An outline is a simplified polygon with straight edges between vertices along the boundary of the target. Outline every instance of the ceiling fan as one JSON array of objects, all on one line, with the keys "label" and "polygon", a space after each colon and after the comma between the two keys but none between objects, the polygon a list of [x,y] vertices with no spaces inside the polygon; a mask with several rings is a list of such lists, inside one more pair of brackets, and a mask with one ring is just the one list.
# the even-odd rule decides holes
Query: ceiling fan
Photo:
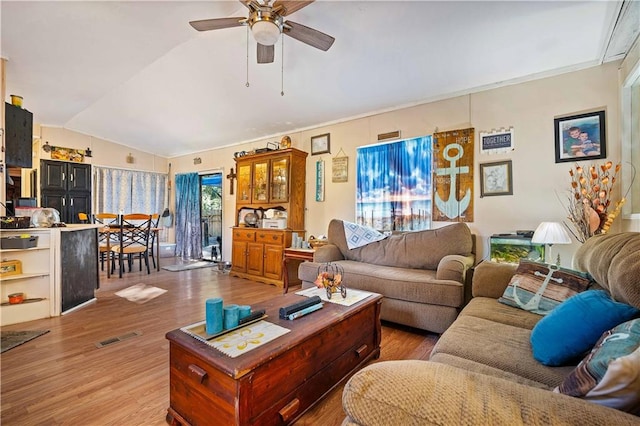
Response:
[{"label": "ceiling fan", "polygon": [[237,17],[206,19],[189,22],[192,27],[199,31],[207,31],[242,26],[249,26],[257,43],[257,63],[272,63],[274,59],[274,46],[282,33],[297,40],[326,52],[336,39],[319,31],[295,22],[283,20],[285,17],[309,5],[314,1],[277,0],[270,6],[271,0],[263,0],[261,4],[258,0],[238,0],[249,9],[249,17]]}]

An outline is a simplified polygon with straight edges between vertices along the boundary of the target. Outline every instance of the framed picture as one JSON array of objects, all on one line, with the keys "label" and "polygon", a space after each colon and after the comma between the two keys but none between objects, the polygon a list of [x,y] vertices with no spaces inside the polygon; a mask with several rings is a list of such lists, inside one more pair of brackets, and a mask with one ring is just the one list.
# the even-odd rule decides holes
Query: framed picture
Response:
[{"label": "framed picture", "polygon": [[512,161],[510,160],[504,161],[480,164],[480,176],[481,180],[480,184],[481,192],[481,197],[488,196],[511,195],[513,194],[512,182]]},{"label": "framed picture", "polygon": [[348,156],[344,156],[340,157],[334,157],[332,160],[332,183],[343,183],[348,181]]},{"label": "framed picture", "polygon": [[570,162],[606,158],[606,150],[605,110],[595,112],[563,117],[554,119],[555,145],[555,163]]},{"label": "framed picture", "polygon": [[330,133],[320,135],[311,137],[311,154],[313,155],[326,153],[330,153]]}]

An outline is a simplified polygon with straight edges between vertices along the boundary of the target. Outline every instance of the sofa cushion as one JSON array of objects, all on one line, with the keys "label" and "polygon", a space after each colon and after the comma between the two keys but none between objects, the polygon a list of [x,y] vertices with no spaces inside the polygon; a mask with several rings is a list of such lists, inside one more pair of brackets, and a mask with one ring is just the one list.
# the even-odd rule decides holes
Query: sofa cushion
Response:
[{"label": "sofa cushion", "polygon": [[544,316],[565,300],[574,295],[587,289],[591,281],[587,274],[559,267],[555,265],[535,262],[527,260],[521,260],[517,269],[499,300],[502,303]]},{"label": "sofa cushion", "polygon": [[574,257],[574,268],[580,270],[588,272],[599,285],[608,290],[614,300],[640,308],[640,232],[625,232],[617,234],[606,234],[593,236],[578,248]]},{"label": "sofa cushion", "polygon": [[383,266],[392,266],[400,268],[425,269],[436,270],[441,259],[445,256],[454,254],[468,256],[472,254],[473,246],[471,231],[465,223],[456,223],[437,229],[408,232],[394,234],[387,238],[349,251],[345,237],[343,221],[334,219],[329,223],[328,234],[328,240],[339,248],[345,259]]},{"label": "sofa cushion", "polygon": [[504,324],[468,315],[459,316],[455,323],[440,337],[431,354],[444,353],[466,359],[517,375],[526,379],[540,383],[552,388],[559,385],[575,366],[563,367],[550,367],[542,365],[533,358],[529,341],[531,331],[527,329]]},{"label": "sofa cushion", "polygon": [[545,365],[556,366],[570,362],[593,347],[601,334],[619,324],[632,318],[640,312],[639,310],[629,305],[614,301],[604,290],[589,290],[571,297],[538,322],[531,333],[531,342],[534,358]]},{"label": "sofa cushion", "polygon": [[640,319],[635,319],[622,324],[604,333],[592,350],[556,390],[561,393],[586,399],[599,404],[640,415]]},{"label": "sofa cushion", "polygon": [[483,297],[475,297],[467,304],[460,314],[461,317],[466,315],[486,319],[495,322],[527,329],[531,330],[542,317],[539,315],[506,305],[493,298]]},{"label": "sofa cushion", "polygon": [[[385,266],[345,260],[334,262],[344,268],[344,282],[348,288],[353,288],[383,294],[385,297],[407,301],[457,307],[461,306],[463,302],[463,284],[450,280],[436,280],[436,270],[409,269]],[[318,269],[323,264],[312,262],[304,262],[299,265],[299,278],[304,281],[314,282],[318,274]]]}]

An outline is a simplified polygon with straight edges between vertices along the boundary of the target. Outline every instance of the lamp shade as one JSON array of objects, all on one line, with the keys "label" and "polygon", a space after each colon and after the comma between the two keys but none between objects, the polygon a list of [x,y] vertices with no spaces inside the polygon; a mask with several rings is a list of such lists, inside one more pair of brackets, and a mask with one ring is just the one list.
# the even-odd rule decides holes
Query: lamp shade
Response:
[{"label": "lamp shade", "polygon": [[531,240],[532,243],[541,244],[571,244],[570,236],[561,224],[557,222],[542,222],[535,231]]},{"label": "lamp shade", "polygon": [[278,40],[280,35],[280,29],[277,24],[270,20],[262,20],[252,23],[251,29],[254,39],[260,44],[267,46],[271,46],[275,44]]}]

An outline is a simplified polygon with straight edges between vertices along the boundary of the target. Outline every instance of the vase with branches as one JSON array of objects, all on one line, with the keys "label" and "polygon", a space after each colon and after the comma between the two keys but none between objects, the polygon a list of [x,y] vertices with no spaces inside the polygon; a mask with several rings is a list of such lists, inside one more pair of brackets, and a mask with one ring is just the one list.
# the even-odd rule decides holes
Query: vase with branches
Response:
[{"label": "vase with branches", "polygon": [[579,242],[583,243],[593,235],[606,233],[615,219],[620,213],[623,205],[626,201],[624,197],[613,203],[612,194],[621,166],[620,164],[613,166],[613,162],[609,161],[600,165],[592,165],[587,168],[577,165],[569,171],[571,182],[569,201],[567,208],[570,225],[564,224]]}]

